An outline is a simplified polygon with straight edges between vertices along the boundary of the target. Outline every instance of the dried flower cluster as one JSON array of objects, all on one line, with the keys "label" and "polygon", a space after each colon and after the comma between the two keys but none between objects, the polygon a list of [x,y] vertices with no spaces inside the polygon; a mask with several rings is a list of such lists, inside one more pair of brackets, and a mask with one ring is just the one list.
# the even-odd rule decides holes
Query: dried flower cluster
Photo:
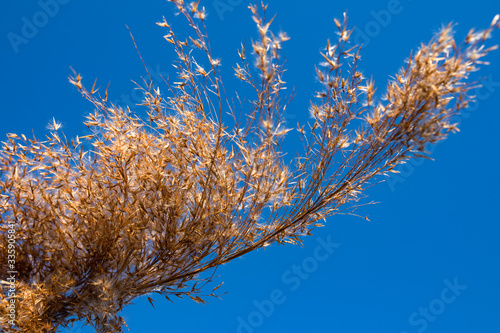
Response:
[{"label": "dried flower cluster", "polygon": [[[148,293],[158,293],[168,297],[185,295],[202,303],[202,288],[212,277],[201,278],[199,274],[256,249],[274,243],[296,243],[327,217],[341,212],[353,214],[363,190],[409,158],[425,157],[426,145],[443,139],[457,128],[450,122],[452,117],[470,101],[468,76],[492,48],[485,49],[483,43],[500,24],[498,14],[486,30],[469,33],[462,44],[456,45],[449,25],[407,60],[407,64],[389,84],[380,104],[374,101],[375,86],[357,70],[360,46],[349,44],[350,33],[345,15],[342,23],[335,20],[339,40],[327,43],[317,75],[322,87],[309,110],[314,123],[297,128],[304,141],[304,154],[287,164],[279,147],[287,131],[282,116],[290,97],[284,96],[283,65],[279,50],[288,38],[285,34],[274,35],[269,29],[271,22],[265,20],[266,5],[250,6],[260,37],[251,44],[256,63],[249,63],[244,46],[239,52],[241,62],[234,67],[236,76],[255,90],[255,99],[241,108],[247,111],[243,123],[227,100],[219,69],[220,61],[212,58],[204,22],[206,14],[198,3],[187,5],[181,0],[172,0],[179,11],[186,17],[194,32],[190,39],[180,40],[165,20],[157,24],[167,29],[166,40],[173,45],[178,58],[174,65],[178,75],[177,82],[167,86],[165,95],[147,79],[142,89],[149,119],[144,120],[107,101],[107,90],[103,97],[94,86],[87,91],[79,74],[69,79],[96,108],[84,123],[93,131],[91,135],[68,140],[54,121],[46,141],[10,133],[0,149],[0,276],[3,286],[0,301],[0,328],[4,331],[53,332],[83,318],[99,332],[120,332],[125,323],[118,313],[135,298]],[[8,270],[10,226],[15,228],[15,244],[17,279],[15,298],[16,319],[9,323]],[[222,115],[226,113],[232,115],[235,125],[231,130],[222,124]],[[194,56],[193,48],[206,54],[206,68]]]}]

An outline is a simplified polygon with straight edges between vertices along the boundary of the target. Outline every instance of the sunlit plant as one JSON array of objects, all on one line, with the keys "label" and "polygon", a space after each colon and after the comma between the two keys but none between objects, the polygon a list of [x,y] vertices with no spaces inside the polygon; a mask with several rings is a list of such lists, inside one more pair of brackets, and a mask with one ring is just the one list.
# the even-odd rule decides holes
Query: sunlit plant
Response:
[{"label": "sunlit plant", "polygon": [[[454,41],[451,25],[446,26],[427,44],[411,55],[380,98],[375,99],[375,84],[358,70],[360,46],[350,44],[351,32],[345,14],[342,21],[334,20],[338,35],[334,43],[327,42],[316,70],[320,88],[310,107],[311,122],[293,129],[285,127],[284,111],[291,97],[285,93],[284,66],[280,53],[288,35],[271,33],[271,20],[265,20],[266,4],[249,6],[258,30],[258,38],[250,44],[251,55],[242,44],[234,73],[242,81],[248,83],[255,93],[250,102],[235,105],[229,102],[235,94],[226,92],[220,72],[220,60],[213,58],[205,25],[206,13],[196,2],[188,5],[181,0],[171,0],[192,28],[192,36],[181,40],[164,18],[158,25],[166,29],[165,39],[176,52],[176,80],[159,87],[146,78],[142,87],[147,119],[142,119],[131,111],[108,102],[108,95],[93,84],[89,91],[78,73],[69,80],[96,109],[85,120],[92,134],[68,140],[54,119],[46,140],[10,133],[0,149],[0,278],[2,282],[0,327],[3,331],[36,332],[54,332],[79,320],[84,320],[99,332],[120,332],[125,323],[118,313],[135,298],[151,293],[161,294],[167,298],[187,296],[201,303],[219,287],[207,287],[214,277],[208,273],[200,275],[249,252],[274,243],[297,243],[328,217],[340,213],[353,215],[365,188],[381,180],[407,159],[426,157],[426,148],[458,129],[450,120],[474,98],[467,93],[475,84],[468,81],[468,76],[494,47],[485,48],[484,43],[500,25],[498,14],[487,29],[477,32],[472,29],[460,45]],[[281,145],[287,132],[301,136],[305,148],[290,161],[285,160]],[[9,291],[13,280],[7,272],[16,270],[15,296]],[[233,124],[229,126],[222,121],[228,113]],[[8,316],[15,308],[15,320]]]}]

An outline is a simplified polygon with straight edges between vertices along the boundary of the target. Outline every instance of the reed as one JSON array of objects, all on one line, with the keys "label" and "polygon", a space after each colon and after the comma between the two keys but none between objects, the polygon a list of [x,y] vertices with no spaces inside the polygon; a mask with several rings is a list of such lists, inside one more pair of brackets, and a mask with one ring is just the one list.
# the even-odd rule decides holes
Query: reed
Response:
[{"label": "reed", "polygon": [[[462,43],[455,43],[451,25],[445,26],[431,41],[409,56],[405,65],[388,84],[385,93],[375,102],[375,84],[357,69],[361,47],[350,43],[351,32],[345,14],[342,21],[335,20],[337,35],[335,42],[327,42],[316,72],[320,88],[310,107],[311,122],[292,129],[286,128],[283,113],[291,98],[285,92],[284,65],[280,52],[288,35],[271,33],[271,20],[265,20],[267,5],[249,5],[259,36],[252,42],[250,59],[244,46],[239,50],[240,62],[234,66],[235,75],[255,90],[253,101],[237,108],[228,101],[220,70],[220,61],[213,58],[205,24],[206,13],[197,3],[186,4],[181,0],[171,0],[193,29],[189,39],[180,39],[165,20],[157,24],[166,29],[165,39],[176,52],[177,83],[166,82],[161,91],[149,78],[141,86],[148,117],[144,119],[109,102],[107,93],[96,89],[96,82],[89,91],[78,73],[69,80],[96,110],[85,119],[92,134],[68,140],[54,120],[46,140],[10,133],[0,148],[0,277],[2,281],[0,329],[21,332],[54,332],[81,319],[100,332],[121,332],[125,323],[118,313],[136,298],[151,293],[161,294],[167,298],[186,296],[203,303],[207,296],[216,296],[209,271],[242,255],[273,243],[298,243],[328,217],[341,213],[354,215],[366,188],[384,179],[399,164],[409,159],[427,157],[426,147],[443,139],[458,128],[450,120],[474,98],[466,93],[477,84],[467,80],[482,62],[482,58],[495,47],[485,48],[484,43],[500,24],[498,14],[486,30],[470,32]],[[305,148],[290,162],[286,162],[281,146],[287,132],[301,136]],[[9,254],[15,249],[16,293],[14,299],[8,293]],[[10,323],[8,306],[13,299],[17,318]],[[235,122],[231,127],[222,122],[227,112]],[[14,233],[15,229],[15,247],[8,247]]]}]

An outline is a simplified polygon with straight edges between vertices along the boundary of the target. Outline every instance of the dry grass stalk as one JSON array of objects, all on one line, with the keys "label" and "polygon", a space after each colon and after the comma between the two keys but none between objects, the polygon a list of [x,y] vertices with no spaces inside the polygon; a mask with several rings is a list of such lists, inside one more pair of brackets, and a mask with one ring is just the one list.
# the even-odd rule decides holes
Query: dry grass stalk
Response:
[{"label": "dry grass stalk", "polygon": [[[204,23],[206,13],[196,4],[187,5],[181,0],[173,0],[179,11],[186,17],[194,32],[188,40],[180,40],[165,20],[158,24],[167,29],[166,40],[172,44],[178,57],[176,64],[178,82],[168,88],[168,98],[148,80],[142,90],[150,119],[144,120],[107,102],[107,91],[102,97],[94,86],[87,91],[79,74],[69,79],[96,108],[85,123],[92,131],[93,135],[67,140],[55,120],[47,140],[9,134],[0,151],[0,216],[1,220],[0,277],[6,281],[9,224],[16,224],[16,268],[18,272],[15,327],[21,332],[53,332],[82,318],[99,332],[120,332],[125,323],[118,313],[135,298],[148,293],[157,293],[167,296],[187,296],[204,303],[202,288],[211,278],[202,279],[199,274],[256,249],[274,243],[297,243],[324,219],[342,211],[353,214],[363,190],[379,176],[385,175],[407,159],[424,157],[426,145],[443,139],[456,128],[449,120],[470,102],[468,76],[492,48],[485,49],[482,44],[500,24],[498,15],[485,31],[469,33],[462,44],[456,45],[449,25],[407,60],[407,64],[388,86],[383,103],[374,103],[375,85],[357,70],[360,46],[349,46],[350,31],[345,16],[343,22],[335,21],[338,31],[338,41],[326,44],[323,63],[316,70],[322,89],[309,109],[314,123],[296,129],[303,137],[305,153],[288,166],[279,146],[289,129],[284,128],[283,111],[289,100],[284,94],[283,63],[279,52],[288,38],[285,34],[275,35],[269,29],[271,21],[265,21],[266,5],[249,6],[260,35],[251,45],[255,58],[255,68],[249,63],[244,47],[239,52],[241,62],[234,67],[236,76],[251,85],[257,94],[245,122],[241,122],[225,98],[218,61],[212,58]],[[3,285],[0,328],[6,331],[11,327],[8,321],[6,284]],[[206,53],[208,67],[204,69],[192,54],[193,47]],[[230,130],[222,125],[222,114],[229,110],[237,124]]]}]

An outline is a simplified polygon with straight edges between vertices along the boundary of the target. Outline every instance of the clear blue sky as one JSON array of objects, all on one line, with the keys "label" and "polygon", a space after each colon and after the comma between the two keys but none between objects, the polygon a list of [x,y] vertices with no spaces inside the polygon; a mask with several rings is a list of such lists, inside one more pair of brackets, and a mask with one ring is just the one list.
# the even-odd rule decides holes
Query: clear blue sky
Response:
[{"label": "clear blue sky", "polygon": [[[498,50],[487,58],[493,63],[472,78],[487,77],[486,86],[476,92],[480,99],[459,119],[461,131],[438,145],[431,154],[435,161],[413,161],[403,170],[401,175],[369,190],[370,198],[381,203],[364,208],[359,212],[370,215],[371,223],[356,217],[336,216],[328,219],[328,224],[304,240],[305,246],[272,247],[248,255],[218,269],[227,294],[220,299],[209,299],[209,305],[199,305],[189,300],[180,300],[173,304],[158,296],[154,310],[145,299],[139,299],[122,313],[132,332],[329,332],[333,333],[500,332],[500,246],[499,189],[500,57]],[[71,66],[83,76],[89,86],[97,76],[102,85],[111,80],[110,100],[135,103],[133,80],[139,80],[144,72],[125,26],[130,27],[146,62],[154,72],[173,75],[171,63],[174,58],[172,47],[161,38],[165,31],[154,24],[164,15],[181,34],[187,31],[185,22],[174,14],[174,6],[162,0],[136,1],[59,0],[58,7],[43,5],[54,1],[3,1],[0,16],[0,70],[1,74],[0,137],[9,132],[43,135],[45,127],[52,117],[61,122],[68,137],[84,133],[83,118],[92,108],[67,81]],[[455,1],[435,0],[373,0],[329,1],[269,0],[269,13],[277,13],[273,31],[285,30],[292,39],[284,45],[288,68],[285,81],[298,92],[287,113],[291,125],[308,120],[308,104],[316,85],[313,65],[321,61],[318,51],[324,46],[327,38],[335,39],[333,19],[348,10],[351,24],[358,27],[354,36],[365,45],[361,66],[366,77],[372,75],[383,92],[387,78],[395,73],[411,50],[430,39],[443,23],[457,22],[457,36],[462,39],[470,27],[485,28],[496,13],[500,13],[500,2],[496,0]],[[257,35],[245,0],[201,0],[209,12],[208,25],[215,57],[220,57],[228,80],[225,87],[230,91],[242,86],[233,80],[231,72],[239,42]],[[94,332],[91,328],[75,325],[71,333]],[[284,150],[293,153],[296,145],[285,142]],[[488,44],[500,44],[499,31]],[[11,32],[26,39],[13,43]],[[31,30],[27,26],[34,23],[39,26]]]}]

